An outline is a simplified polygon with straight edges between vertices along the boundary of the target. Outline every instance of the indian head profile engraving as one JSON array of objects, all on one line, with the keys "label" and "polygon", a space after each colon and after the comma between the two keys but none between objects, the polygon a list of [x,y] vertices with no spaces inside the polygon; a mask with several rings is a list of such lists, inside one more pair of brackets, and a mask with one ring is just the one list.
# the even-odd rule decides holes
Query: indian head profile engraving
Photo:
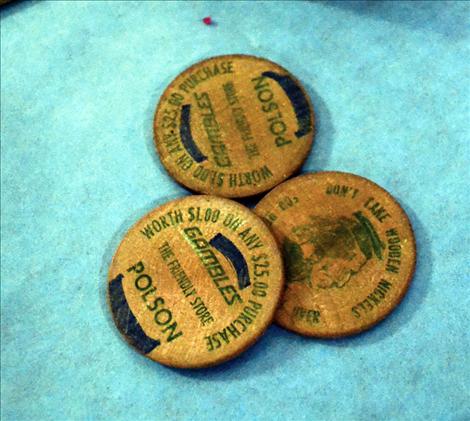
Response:
[{"label": "indian head profile engraving", "polygon": [[309,223],[296,226],[291,229],[291,234],[283,240],[283,253],[286,266],[286,283],[300,282],[310,287],[323,289],[342,288],[352,280],[371,259],[382,260],[382,252],[385,247],[370,220],[358,210],[349,217],[330,218],[319,216],[309,216]]}]

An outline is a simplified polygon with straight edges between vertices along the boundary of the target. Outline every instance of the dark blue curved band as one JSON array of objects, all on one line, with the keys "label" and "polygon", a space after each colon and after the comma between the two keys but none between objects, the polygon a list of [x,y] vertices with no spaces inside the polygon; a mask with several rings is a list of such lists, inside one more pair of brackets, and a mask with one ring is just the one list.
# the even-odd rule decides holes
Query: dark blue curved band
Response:
[{"label": "dark blue curved band", "polygon": [[183,145],[195,162],[200,163],[208,158],[204,155],[203,155],[200,149],[199,149],[192,136],[191,129],[191,104],[186,104],[182,106],[180,120],[180,137]]},{"label": "dark blue curved band", "polygon": [[288,97],[294,108],[298,124],[298,129],[295,134],[298,139],[311,131],[313,126],[309,103],[303,91],[291,77],[287,75],[283,75],[270,71],[262,72],[262,76],[264,76],[273,79],[282,87]]},{"label": "dark blue curved band", "polygon": [[209,242],[210,245],[215,248],[220,252],[230,261],[234,268],[236,272],[238,280],[238,285],[240,290],[246,288],[251,284],[250,279],[248,267],[247,263],[244,257],[235,244],[222,234],[218,233],[217,235],[212,238]]},{"label": "dark blue curved band", "polygon": [[155,348],[160,345],[160,341],[148,337],[142,329],[140,325],[130,309],[124,294],[122,283],[123,275],[119,274],[116,278],[109,282],[108,288],[109,293],[109,297],[113,318],[115,323],[122,335],[124,335],[130,344],[143,354],[147,354]]}]

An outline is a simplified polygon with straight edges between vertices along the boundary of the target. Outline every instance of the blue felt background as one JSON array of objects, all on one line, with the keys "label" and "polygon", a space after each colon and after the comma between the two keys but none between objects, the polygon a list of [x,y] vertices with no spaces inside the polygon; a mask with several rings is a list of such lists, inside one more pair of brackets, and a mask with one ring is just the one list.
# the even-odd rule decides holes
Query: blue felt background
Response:
[{"label": "blue felt background", "polygon": [[[469,3],[229,2],[52,2],[15,3],[1,9],[1,61],[2,337],[2,420],[126,419],[189,420],[470,420],[469,256],[470,80]],[[234,361],[210,370],[187,372],[168,369],[139,356],[122,341],[111,322],[105,303],[105,277],[110,258],[125,229],[154,205],[187,193],[164,172],[152,146],[152,115],[162,89],[185,67],[210,55],[244,53],[265,56],[285,66],[304,82],[315,106],[319,127],[314,147],[303,170],[343,170],[370,177],[397,197],[408,213],[415,229],[419,251],[417,272],[408,295],[398,309],[378,327],[355,338],[333,341],[308,340],[272,326],[258,344]],[[210,14],[217,24],[209,28],[199,20]]]}]

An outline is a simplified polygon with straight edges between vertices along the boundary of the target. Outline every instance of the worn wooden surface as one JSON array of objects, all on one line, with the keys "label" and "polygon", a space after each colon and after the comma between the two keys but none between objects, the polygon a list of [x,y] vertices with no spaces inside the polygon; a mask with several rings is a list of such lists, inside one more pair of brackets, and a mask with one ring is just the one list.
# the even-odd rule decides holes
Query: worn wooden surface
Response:
[{"label": "worn wooden surface", "polygon": [[336,172],[320,172],[297,177],[278,186],[261,200],[256,207],[256,212],[269,223],[282,249],[286,270],[286,289],[275,319],[281,326],[305,335],[327,338],[333,338],[359,333],[371,327],[388,315],[401,300],[406,292],[415,268],[416,253],[414,236],[408,217],[392,196],[373,182],[353,174]]},{"label": "worn wooden surface", "polygon": [[154,121],[155,143],[162,163],[175,180],[192,190],[229,197],[244,197],[266,191],[284,180],[300,167],[310,151],[314,134],[314,118],[310,99],[298,80],[282,67],[268,60],[246,55],[230,55],[210,58],[191,66],[175,78],[160,98]]},{"label": "worn wooden surface", "polygon": [[216,197],[195,195],[170,202],[152,211],[136,223],[124,237],[114,257],[109,272],[108,299],[115,323],[127,341],[139,351],[154,360],[174,367],[195,368],[218,364],[236,356],[256,341],[271,323],[283,286],[283,272],[282,261],[274,237],[264,223],[248,209],[233,201]]}]

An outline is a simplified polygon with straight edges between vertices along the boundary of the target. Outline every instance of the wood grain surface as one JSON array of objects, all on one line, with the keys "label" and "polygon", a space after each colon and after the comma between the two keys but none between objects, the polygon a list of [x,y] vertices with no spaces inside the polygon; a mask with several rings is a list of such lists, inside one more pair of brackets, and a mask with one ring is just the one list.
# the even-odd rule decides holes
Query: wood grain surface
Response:
[{"label": "wood grain surface", "polygon": [[227,199],[208,196],[189,196],[168,203],[152,211],[133,226],[125,236],[114,257],[109,271],[108,298],[115,323],[127,341],[137,350],[153,360],[175,367],[194,368],[217,364],[236,356],[256,341],[272,321],[283,288],[283,271],[282,260],[273,235],[259,217],[240,204]]},{"label": "wood grain surface", "polygon": [[286,289],[276,316],[277,323],[288,329],[304,335],[329,338],[351,335],[370,328],[389,314],[404,296],[414,272],[416,256],[414,235],[407,215],[391,195],[374,183],[366,179],[352,174],[336,172],[321,172],[297,177],[278,186],[260,201],[254,211],[269,223],[282,249],[286,270]]},{"label": "wood grain surface", "polygon": [[192,190],[227,197],[241,197],[253,195],[267,190],[283,181],[299,168],[310,151],[314,134],[314,117],[310,99],[298,80],[282,67],[268,60],[246,55],[228,55],[210,58],[192,66],[176,77],[163,94],[159,102],[154,119],[154,134],[155,142],[162,164],[177,181]]}]

